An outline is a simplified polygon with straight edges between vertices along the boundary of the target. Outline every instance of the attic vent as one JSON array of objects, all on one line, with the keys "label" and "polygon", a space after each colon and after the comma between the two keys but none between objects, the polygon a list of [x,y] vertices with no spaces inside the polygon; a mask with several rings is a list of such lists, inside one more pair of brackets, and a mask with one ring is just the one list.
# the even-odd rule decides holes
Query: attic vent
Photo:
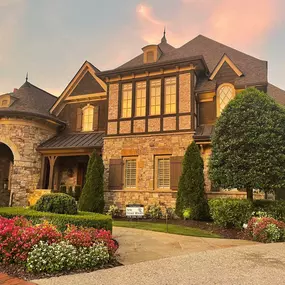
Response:
[{"label": "attic vent", "polygon": [[142,49],[144,53],[144,63],[150,63],[157,62],[162,54],[162,52],[158,45],[148,45]]},{"label": "attic vent", "polygon": [[154,52],[153,51],[149,51],[148,53],[147,51],[147,60],[146,58],[147,63],[151,63],[154,62]]},{"label": "attic vent", "polygon": [[1,105],[2,107],[6,107],[8,104],[8,100],[2,100]]}]

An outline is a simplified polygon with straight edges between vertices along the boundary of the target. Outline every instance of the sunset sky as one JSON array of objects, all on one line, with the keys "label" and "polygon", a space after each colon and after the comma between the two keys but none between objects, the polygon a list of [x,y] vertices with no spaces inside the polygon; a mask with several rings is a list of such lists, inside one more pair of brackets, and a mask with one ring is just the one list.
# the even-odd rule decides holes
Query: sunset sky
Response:
[{"label": "sunset sky", "polygon": [[140,53],[142,47],[150,43],[159,43],[162,36],[164,26],[166,26],[168,43],[178,47],[200,34],[204,35],[240,50],[258,58],[267,60],[269,65],[269,78],[270,82],[285,90],[285,52],[285,1],[281,0],[153,0],[146,1],[132,0],[6,0],[0,0],[0,93],[9,92],[23,85],[27,71],[29,74],[29,81],[37,86],[46,90],[55,95],[59,95],[86,59],[101,70],[110,69],[117,67]]}]

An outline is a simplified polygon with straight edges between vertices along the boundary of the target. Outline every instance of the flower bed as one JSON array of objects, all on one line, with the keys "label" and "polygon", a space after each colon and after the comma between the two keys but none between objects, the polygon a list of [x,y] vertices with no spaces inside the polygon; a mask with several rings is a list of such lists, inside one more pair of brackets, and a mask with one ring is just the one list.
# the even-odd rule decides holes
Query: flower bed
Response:
[{"label": "flower bed", "polygon": [[11,219],[0,217],[0,264],[5,265],[13,264],[25,267],[28,272],[39,273],[54,273],[82,269],[91,269],[101,267],[109,264],[115,261],[115,253],[117,249],[117,245],[112,238],[111,232],[104,229],[84,228],[80,228],[73,226],[69,226],[66,231],[61,232],[53,225],[46,221],[46,222],[37,225],[33,225],[30,221],[22,217],[15,217]]},{"label": "flower bed", "polygon": [[109,216],[95,213],[85,212],[79,212],[75,215],[60,214],[45,212],[41,212],[29,209],[18,207],[0,207],[0,216],[8,218],[12,218],[18,216],[22,216],[29,220],[34,224],[38,224],[46,220],[57,227],[62,232],[66,230],[68,225],[74,225],[80,227],[91,227],[99,229],[104,229],[112,231],[112,218]]}]

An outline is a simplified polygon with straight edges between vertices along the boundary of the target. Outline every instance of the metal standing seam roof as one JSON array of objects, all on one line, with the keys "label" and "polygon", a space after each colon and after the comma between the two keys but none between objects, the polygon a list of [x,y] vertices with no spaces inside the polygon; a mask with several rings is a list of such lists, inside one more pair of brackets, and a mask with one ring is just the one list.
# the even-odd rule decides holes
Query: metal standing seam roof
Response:
[{"label": "metal standing seam roof", "polygon": [[38,149],[40,150],[43,149],[58,149],[79,148],[91,148],[102,147],[103,145],[103,139],[106,133],[102,132],[93,132],[91,133],[79,133],[61,134],[56,136],[41,144]]}]

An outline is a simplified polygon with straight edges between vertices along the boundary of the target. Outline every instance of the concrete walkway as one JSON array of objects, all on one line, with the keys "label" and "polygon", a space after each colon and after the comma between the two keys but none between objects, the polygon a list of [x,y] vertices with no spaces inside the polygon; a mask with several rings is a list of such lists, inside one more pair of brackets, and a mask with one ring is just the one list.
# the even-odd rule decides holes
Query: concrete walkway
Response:
[{"label": "concrete walkway", "polygon": [[113,232],[114,237],[119,241],[120,246],[118,251],[119,257],[119,261],[124,265],[170,257],[175,256],[184,255],[188,253],[231,247],[236,246],[254,244],[250,241],[213,238],[203,238],[169,234],[157,232],[135,229],[114,227]]}]

